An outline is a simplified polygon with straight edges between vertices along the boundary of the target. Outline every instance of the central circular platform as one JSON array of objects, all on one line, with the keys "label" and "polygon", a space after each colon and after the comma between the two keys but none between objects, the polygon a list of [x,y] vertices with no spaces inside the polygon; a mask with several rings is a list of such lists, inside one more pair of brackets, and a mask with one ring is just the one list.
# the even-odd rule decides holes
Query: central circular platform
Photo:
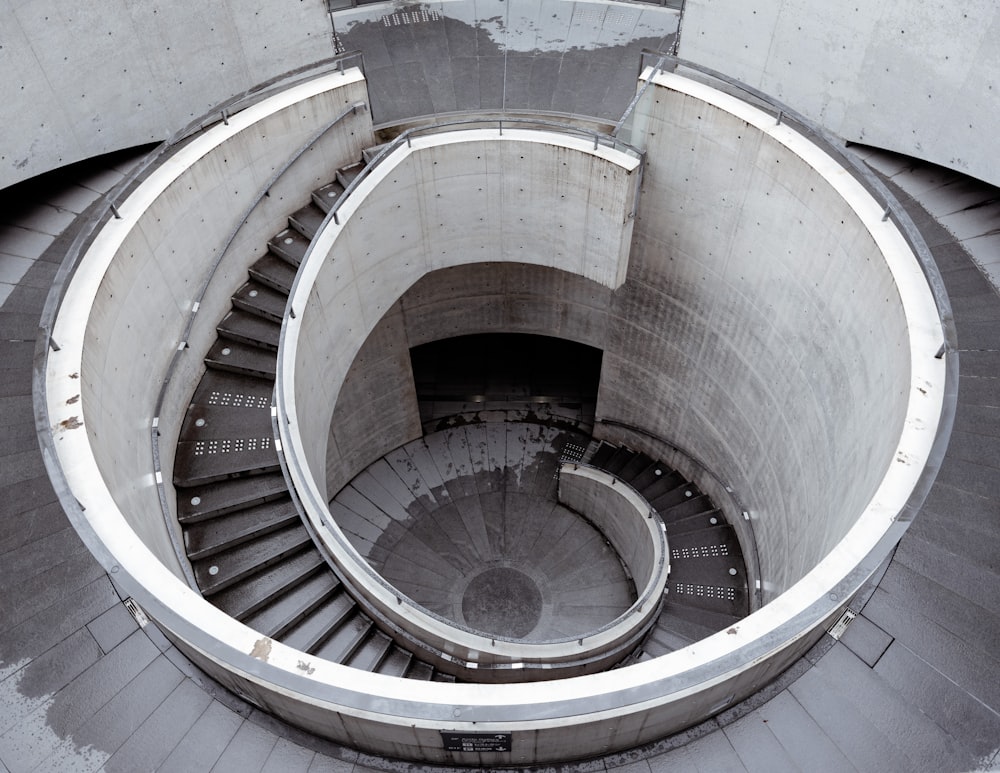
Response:
[{"label": "central circular platform", "polygon": [[[635,590],[618,555],[601,532],[585,518],[557,501],[557,472],[561,453],[566,444],[586,445],[586,436],[565,428],[517,421],[473,423],[433,432],[392,452],[365,469],[333,499],[332,509],[347,538],[384,579],[413,602],[448,622],[492,637],[536,643],[584,635],[613,622],[635,602]],[[393,503],[381,494],[394,491]]]},{"label": "central circular platform", "polygon": [[474,578],[468,585],[462,598],[462,614],[466,625],[479,631],[504,635],[519,639],[527,637],[538,624],[542,611],[542,596],[535,582],[521,571],[507,567],[494,567],[486,570]]}]

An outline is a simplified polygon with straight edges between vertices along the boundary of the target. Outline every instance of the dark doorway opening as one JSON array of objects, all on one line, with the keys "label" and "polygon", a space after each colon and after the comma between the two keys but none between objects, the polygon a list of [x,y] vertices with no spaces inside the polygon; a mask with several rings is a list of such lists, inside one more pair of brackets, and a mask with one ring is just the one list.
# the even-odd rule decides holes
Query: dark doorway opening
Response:
[{"label": "dark doorway opening", "polygon": [[523,411],[560,417],[586,428],[593,426],[603,353],[600,349],[554,337],[525,334],[475,334],[441,340],[412,348],[411,359],[424,430],[434,428],[444,418],[492,410]]}]

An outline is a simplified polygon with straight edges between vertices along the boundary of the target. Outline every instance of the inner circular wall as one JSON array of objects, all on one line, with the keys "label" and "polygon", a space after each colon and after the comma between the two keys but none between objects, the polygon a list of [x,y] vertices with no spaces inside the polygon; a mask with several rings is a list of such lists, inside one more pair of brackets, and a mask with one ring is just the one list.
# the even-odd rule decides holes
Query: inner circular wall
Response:
[{"label": "inner circular wall", "polygon": [[[805,576],[848,532],[877,490],[896,449],[912,392],[908,324],[893,275],[875,238],[828,176],[845,173],[824,156],[826,167],[819,170],[786,145],[787,138],[757,129],[739,115],[667,86],[655,86],[637,108],[636,128],[647,142],[648,157],[625,280],[616,290],[548,266],[470,262],[469,234],[435,230],[427,246],[437,255],[451,255],[452,266],[424,275],[388,313],[408,347],[452,335],[476,332],[529,332],[563,336],[605,350],[594,435],[618,442],[661,440],[684,450],[727,484],[747,509],[760,557],[763,602],[767,602]],[[326,457],[330,496],[347,475]],[[521,235],[525,244],[552,245],[551,229]],[[301,395],[312,376],[311,358],[300,359]],[[348,442],[338,421],[330,431],[330,449]],[[309,428],[310,445],[317,450],[325,443],[316,424]],[[413,423],[393,441],[397,446],[413,438]],[[503,260],[518,261],[525,252],[519,249],[502,253]],[[406,384],[405,358],[399,358],[399,383]],[[601,199],[597,189],[587,194],[596,207]]]}]

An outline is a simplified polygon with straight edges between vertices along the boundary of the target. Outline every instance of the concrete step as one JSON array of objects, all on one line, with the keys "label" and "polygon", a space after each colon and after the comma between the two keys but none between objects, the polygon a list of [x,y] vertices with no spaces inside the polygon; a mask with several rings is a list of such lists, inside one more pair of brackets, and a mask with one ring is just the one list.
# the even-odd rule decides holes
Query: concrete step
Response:
[{"label": "concrete step", "polygon": [[271,638],[281,639],[294,628],[310,617],[314,611],[334,596],[340,594],[340,584],[331,571],[317,571],[280,593],[273,593],[269,602],[254,613],[246,617],[243,622],[249,627]]},{"label": "concrete step", "polygon": [[412,654],[397,645],[393,644],[375,670],[378,673],[390,676],[403,677],[409,668],[413,658]]},{"label": "concrete step", "polygon": [[361,161],[345,166],[338,170],[337,175],[337,181],[346,189],[355,178],[359,176],[366,165],[365,161]]},{"label": "concrete step", "polygon": [[202,404],[215,406],[239,408],[254,407],[264,410],[269,409],[275,381],[271,378],[262,378],[233,372],[213,371],[204,373],[191,399],[191,404]]},{"label": "concrete step", "polygon": [[279,324],[283,319],[288,298],[286,293],[280,292],[254,279],[249,279],[232,297],[233,307]]},{"label": "concrete step", "polygon": [[[707,495],[699,492],[693,486],[684,490],[684,499],[675,504],[664,507],[656,507],[668,528],[675,522],[679,522],[696,515],[706,515],[715,512],[716,508]],[[669,494],[658,498],[657,502],[663,502]],[[687,495],[689,490],[692,496]]]},{"label": "concrete step", "polygon": [[177,503],[178,519],[182,525],[196,523],[203,520],[266,502],[288,497],[287,483],[281,471],[265,474],[224,480],[177,491]]},{"label": "concrete step", "polygon": [[725,522],[720,510],[714,509],[683,518],[672,520],[668,525],[666,523],[668,535],[678,535],[692,531],[699,531],[707,528],[711,528]]},{"label": "concrete step", "polygon": [[192,403],[186,412],[178,438],[180,442],[191,441],[203,441],[242,438],[258,438],[273,435],[269,405],[245,407],[225,406],[216,404]]},{"label": "concrete step", "polygon": [[279,531],[243,544],[223,554],[200,561],[193,562],[193,570],[200,589],[206,597],[225,589],[267,567],[274,565],[312,543],[309,534],[300,523],[288,526]]},{"label": "concrete step", "polygon": [[[654,463],[652,459],[644,454],[640,453],[636,453],[621,469],[618,473],[618,477],[622,480],[632,485],[637,478]],[[633,488],[638,488],[634,485]]]},{"label": "concrete step", "polygon": [[272,388],[276,373],[276,352],[232,340],[218,339],[210,349],[205,358],[205,364],[209,370],[240,374],[270,381]]},{"label": "concrete step", "polygon": [[336,203],[344,192],[344,186],[337,180],[313,191],[312,194],[312,202],[321,209],[324,213],[328,213]]},{"label": "concrete step", "polygon": [[267,502],[190,525],[184,532],[184,539],[187,556],[193,561],[211,556],[299,521],[298,511],[289,497],[278,501]]},{"label": "concrete step", "polygon": [[636,488],[645,499],[650,502],[678,488],[687,486],[688,482],[681,474],[664,465],[653,467],[653,481]]},{"label": "concrete step", "polygon": [[300,551],[248,577],[244,580],[212,596],[212,603],[236,619],[243,620],[267,605],[313,575],[318,572],[330,573],[329,567],[314,546],[310,545]]},{"label": "concrete step", "polygon": [[668,595],[661,617],[662,622],[658,621],[658,626],[675,630],[683,630],[686,624],[700,626],[702,630],[708,632],[696,637],[700,639],[714,633],[725,630],[739,623],[745,615],[734,615],[715,610],[687,604]]},{"label": "concrete step", "polygon": [[355,605],[351,614],[341,621],[321,610],[309,620],[303,623],[301,629],[292,637],[285,641],[298,649],[314,654],[324,659],[340,663],[348,661],[373,628],[371,619],[363,615]]},{"label": "concrete step", "polygon": [[224,339],[257,347],[272,352],[277,352],[280,334],[280,324],[239,309],[232,309],[217,326],[216,330],[219,336]]},{"label": "concrete step", "polygon": [[296,275],[296,268],[284,259],[269,251],[266,255],[258,260],[248,269],[249,275],[261,283],[285,295],[289,295]]},{"label": "concrete step", "polygon": [[687,482],[653,498],[647,499],[650,503],[661,515],[672,508],[685,502],[701,496],[700,490],[693,483]]},{"label": "concrete step", "polygon": [[430,664],[413,658],[406,673],[406,678],[414,679],[420,681],[430,681],[434,673],[434,669]]},{"label": "concrete step", "polygon": [[608,461],[615,454],[616,446],[602,441],[590,457],[588,463],[593,466],[598,468],[605,469]]},{"label": "concrete step", "polygon": [[373,626],[364,640],[344,662],[345,665],[367,671],[378,671],[381,663],[386,658],[393,647],[393,643],[391,639],[379,631]]},{"label": "concrete step", "polygon": [[623,446],[619,446],[607,460],[603,466],[606,471],[614,475],[618,476],[621,472],[636,456],[636,452]]},{"label": "concrete step", "polygon": [[274,446],[273,438],[270,433],[262,436],[226,438],[179,442],[176,449],[173,481],[175,485],[182,488],[204,485],[234,477],[261,474],[280,471],[279,461]]},{"label": "concrete step", "polygon": [[307,205],[303,206],[289,217],[289,225],[296,231],[310,241],[314,238],[325,218],[326,212],[311,201]]},{"label": "concrete step", "polygon": [[289,228],[281,231],[269,240],[267,247],[273,253],[297,268],[301,263],[311,241],[293,228]]}]

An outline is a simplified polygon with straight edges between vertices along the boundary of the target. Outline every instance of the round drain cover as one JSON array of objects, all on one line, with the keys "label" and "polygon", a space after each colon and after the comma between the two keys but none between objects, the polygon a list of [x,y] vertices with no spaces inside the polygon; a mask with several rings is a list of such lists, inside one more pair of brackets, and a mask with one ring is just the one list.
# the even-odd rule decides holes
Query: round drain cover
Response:
[{"label": "round drain cover", "polygon": [[474,578],[465,591],[462,601],[462,612],[467,625],[482,632],[518,639],[526,636],[537,626],[542,610],[542,596],[534,581],[520,571],[511,568],[499,567],[488,569]]}]

